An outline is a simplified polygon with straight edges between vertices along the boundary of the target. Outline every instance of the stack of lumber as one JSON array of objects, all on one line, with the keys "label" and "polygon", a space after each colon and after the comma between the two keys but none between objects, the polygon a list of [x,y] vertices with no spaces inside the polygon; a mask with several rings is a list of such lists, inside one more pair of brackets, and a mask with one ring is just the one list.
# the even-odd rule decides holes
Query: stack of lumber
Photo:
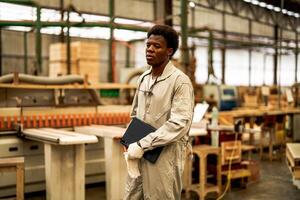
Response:
[{"label": "stack of lumber", "polygon": [[[76,74],[84,76],[87,75],[88,79],[91,83],[95,83],[99,82],[100,72],[100,67],[99,58],[100,52],[99,45],[94,43],[88,42],[71,42],[71,50],[70,55],[71,53],[70,61],[71,59],[71,74]],[[67,45],[63,43],[56,43],[50,45],[49,61],[49,76],[54,77],[67,74]]]}]

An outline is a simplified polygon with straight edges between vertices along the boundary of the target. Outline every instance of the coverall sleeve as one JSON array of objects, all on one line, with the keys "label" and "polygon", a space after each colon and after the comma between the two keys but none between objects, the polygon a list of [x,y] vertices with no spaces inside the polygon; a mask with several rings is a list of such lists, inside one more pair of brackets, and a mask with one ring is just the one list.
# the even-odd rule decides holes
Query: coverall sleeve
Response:
[{"label": "coverall sleeve", "polygon": [[188,133],[192,121],[194,106],[194,97],[193,88],[190,82],[185,82],[177,85],[172,101],[171,106],[170,116],[168,120],[159,128],[154,132],[151,133],[139,141],[141,145],[145,150],[150,150],[154,148],[159,146],[163,146],[173,142],[181,138]]}]

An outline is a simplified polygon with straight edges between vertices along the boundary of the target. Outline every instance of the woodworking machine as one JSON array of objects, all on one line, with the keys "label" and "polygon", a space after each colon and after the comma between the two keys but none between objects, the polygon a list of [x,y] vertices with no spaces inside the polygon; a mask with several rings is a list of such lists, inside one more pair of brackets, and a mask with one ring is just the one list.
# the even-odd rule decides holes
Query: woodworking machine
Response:
[{"label": "woodworking machine", "polygon": [[[129,112],[131,106],[122,106],[102,105],[101,99],[99,93],[99,89],[134,89],[134,86],[123,85],[105,84],[94,86],[89,85],[82,77],[75,75],[71,75],[55,78],[39,77],[21,74],[11,74],[0,77],[0,158],[15,156],[25,156],[25,192],[29,192],[45,190],[44,149],[43,143],[23,138],[22,130],[30,128],[36,129],[45,127],[61,129],[72,130],[76,126],[87,126],[93,124],[116,125],[124,125],[130,121]],[[100,138],[98,143],[86,145],[86,183],[92,183],[101,182],[105,180],[103,140]],[[2,173],[0,176],[0,197],[8,196],[15,194],[15,173]]]}]

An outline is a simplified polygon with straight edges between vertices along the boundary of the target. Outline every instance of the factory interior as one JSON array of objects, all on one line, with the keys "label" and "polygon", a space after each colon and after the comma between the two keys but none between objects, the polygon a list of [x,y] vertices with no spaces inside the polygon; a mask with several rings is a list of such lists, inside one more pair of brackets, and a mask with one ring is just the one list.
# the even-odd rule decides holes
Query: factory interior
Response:
[{"label": "factory interior", "polygon": [[[0,199],[57,200],[119,200],[124,198],[128,170],[124,154],[126,148],[119,142],[131,121],[132,104],[138,88],[138,78],[152,66],[147,65],[146,54],[147,31],[157,23],[173,27],[179,33],[179,47],[170,62],[190,78],[194,94],[193,119],[188,133],[192,151],[186,156],[182,176],[182,192],[176,199],[207,200],[219,199],[230,200],[300,200],[300,22],[300,0],[88,0],[0,0]],[[165,111],[162,105],[161,114]]]}]

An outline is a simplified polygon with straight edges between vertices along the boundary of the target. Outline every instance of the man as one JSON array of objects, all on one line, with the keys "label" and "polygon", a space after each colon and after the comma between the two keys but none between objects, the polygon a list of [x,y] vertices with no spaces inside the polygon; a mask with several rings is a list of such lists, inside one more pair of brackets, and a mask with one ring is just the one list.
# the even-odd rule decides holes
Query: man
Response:
[{"label": "man", "polygon": [[[182,72],[173,65],[170,60],[178,48],[178,33],[172,28],[165,25],[156,25],[149,30],[147,35],[146,52],[146,59],[151,68],[142,74],[138,81],[138,87],[134,98],[131,116],[136,117],[151,125],[157,129],[136,143],[129,145],[127,154],[130,161],[138,161],[140,175],[136,178],[128,177],[125,190],[125,199],[132,200],[139,200],[143,199],[156,200],[181,199],[182,177],[188,140],[188,134],[192,120],[194,104],[194,97],[193,88],[190,79]],[[144,152],[160,146],[165,146],[157,161],[153,164],[143,158]]]}]

